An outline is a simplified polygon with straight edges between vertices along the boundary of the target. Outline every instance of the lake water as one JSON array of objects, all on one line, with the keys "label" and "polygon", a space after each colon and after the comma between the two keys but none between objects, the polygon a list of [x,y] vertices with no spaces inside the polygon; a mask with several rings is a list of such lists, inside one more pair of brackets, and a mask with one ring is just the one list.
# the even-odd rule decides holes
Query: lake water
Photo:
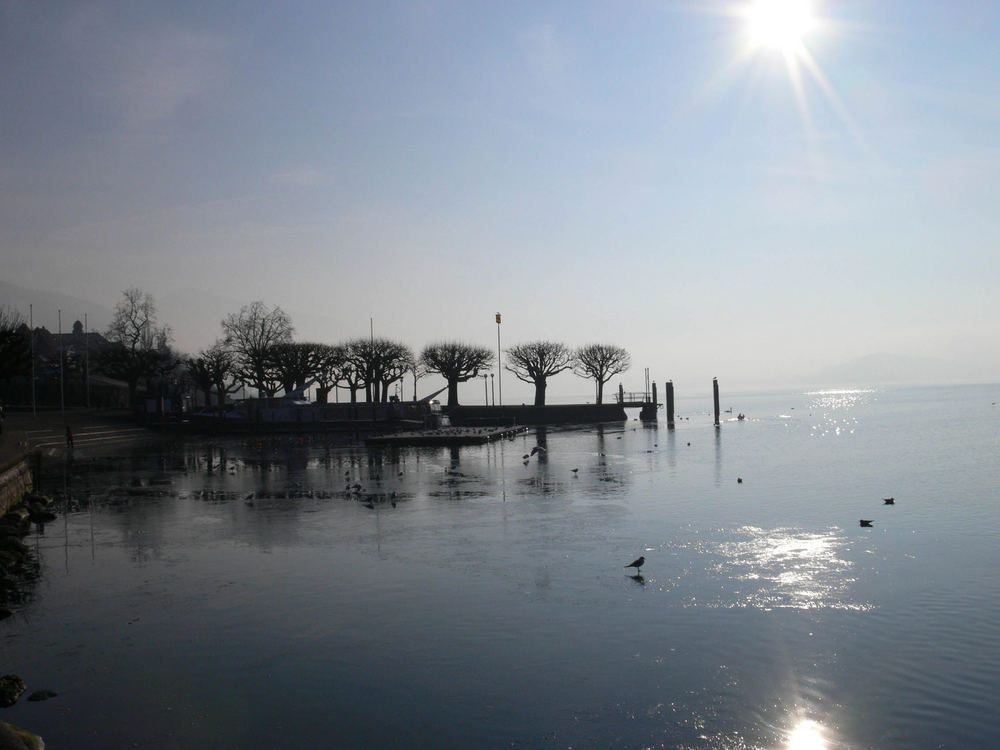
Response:
[{"label": "lake water", "polygon": [[[320,438],[187,440],[114,457],[49,465],[44,488],[56,497],[59,518],[28,538],[41,567],[16,615],[1,623],[3,671],[21,674],[31,690],[51,688],[59,697],[6,709],[3,718],[41,733],[50,748],[152,748],[429,747],[452,748],[995,748],[1000,742],[1000,427],[1000,386],[764,393],[723,399],[748,419],[713,428],[707,402],[679,400],[676,430],[640,424],[547,430],[489,446],[376,453]],[[623,566],[641,554],[647,559],[639,581]],[[522,460],[539,443],[547,451]]]}]

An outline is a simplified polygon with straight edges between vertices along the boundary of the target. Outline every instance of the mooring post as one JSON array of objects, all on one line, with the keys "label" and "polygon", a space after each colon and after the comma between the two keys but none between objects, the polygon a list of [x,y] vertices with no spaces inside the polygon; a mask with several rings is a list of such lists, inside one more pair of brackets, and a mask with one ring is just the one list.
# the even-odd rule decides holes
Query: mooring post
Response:
[{"label": "mooring post", "polygon": [[657,422],[657,392],[655,382],[651,382],[651,400],[645,401],[640,414],[640,419],[645,422]]},{"label": "mooring post", "polygon": [[674,389],[672,381],[667,381],[666,386],[666,399],[667,421],[668,428],[674,428]]},{"label": "mooring post", "polygon": [[717,378],[713,378],[713,389],[714,411],[714,424],[716,428],[720,427],[720,412],[719,391],[719,387]]},{"label": "mooring post", "polygon": [[624,404],[624,393],[623,386],[620,382],[618,392],[619,402],[620,404]]}]

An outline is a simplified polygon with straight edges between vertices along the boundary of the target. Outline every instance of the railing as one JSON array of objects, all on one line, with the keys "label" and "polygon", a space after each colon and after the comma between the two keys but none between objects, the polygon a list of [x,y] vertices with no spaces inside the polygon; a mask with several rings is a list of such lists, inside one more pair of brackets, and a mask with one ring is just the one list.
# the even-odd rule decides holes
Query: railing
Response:
[{"label": "railing", "polygon": [[652,399],[650,394],[646,392],[623,392],[619,391],[614,393],[615,403],[626,404],[630,403],[639,404],[649,403]]}]

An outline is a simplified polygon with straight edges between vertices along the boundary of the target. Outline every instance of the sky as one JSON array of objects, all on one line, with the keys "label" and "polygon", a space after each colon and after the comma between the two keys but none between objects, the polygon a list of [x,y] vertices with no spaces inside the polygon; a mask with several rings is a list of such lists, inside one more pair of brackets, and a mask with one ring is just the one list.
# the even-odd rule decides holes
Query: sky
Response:
[{"label": "sky", "polygon": [[[258,298],[291,314],[297,339],[335,343],[374,332],[420,349],[431,341],[456,340],[497,347],[496,311],[502,312],[501,347],[542,338],[567,344],[614,343],[630,350],[634,368],[620,379],[628,390],[641,390],[647,366],[653,378],[709,390],[713,375],[732,388],[764,388],[850,375],[850,362],[895,357],[903,380],[1000,381],[1000,213],[996,209],[1000,149],[1000,3],[966,0],[815,1],[809,29],[779,49],[751,36],[752,2],[613,0],[602,2],[239,2],[60,2],[1,0],[0,5],[0,241],[3,281],[25,289],[68,294],[110,310],[128,286],[152,293],[180,349],[194,353],[219,337],[221,317]],[[549,395],[590,393],[585,381],[563,374],[550,384]],[[526,400],[531,392],[504,375],[509,399]]]}]

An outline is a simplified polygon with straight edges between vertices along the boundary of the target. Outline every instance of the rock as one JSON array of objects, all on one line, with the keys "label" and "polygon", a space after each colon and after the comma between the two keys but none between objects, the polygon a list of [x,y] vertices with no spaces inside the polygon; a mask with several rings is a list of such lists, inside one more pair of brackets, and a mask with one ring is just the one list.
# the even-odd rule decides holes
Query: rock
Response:
[{"label": "rock", "polygon": [[38,736],[7,722],[0,721],[0,750],[44,750],[44,741]]},{"label": "rock", "polygon": [[47,689],[36,691],[29,695],[26,700],[32,702],[44,701],[54,697],[58,696],[58,692]]},{"label": "rock", "polygon": [[19,676],[12,674],[8,674],[0,677],[0,707],[9,707],[15,704],[20,697],[26,690],[26,684]]}]

